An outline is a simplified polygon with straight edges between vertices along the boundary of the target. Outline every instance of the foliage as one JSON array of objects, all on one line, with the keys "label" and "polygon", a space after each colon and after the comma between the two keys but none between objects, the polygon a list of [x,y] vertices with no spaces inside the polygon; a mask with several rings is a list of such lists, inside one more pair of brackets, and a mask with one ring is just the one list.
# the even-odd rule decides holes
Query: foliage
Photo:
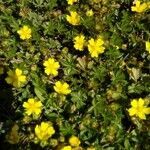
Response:
[{"label": "foliage", "polygon": [[[149,68],[150,56],[150,52],[144,43],[150,41],[150,4],[149,0],[141,0],[141,3],[146,3],[148,7],[142,9],[141,12],[132,11],[133,0],[82,0],[74,1],[72,5],[68,4],[68,0],[0,0],[0,98],[0,149],[52,149],[60,150],[65,146],[69,145],[68,141],[71,136],[75,136],[79,138],[78,145],[78,149],[89,150],[93,148],[96,150],[123,150],[138,150],[142,149],[146,150],[150,149],[150,123],[149,125],[150,116],[146,114],[146,119],[143,120],[135,116],[130,116],[128,110],[131,106],[131,100],[142,98],[146,106],[141,107],[148,107],[150,103],[150,72]],[[51,136],[47,135],[47,141],[42,142],[38,142],[35,132],[35,127],[41,124],[42,122],[46,122],[55,129],[55,133]],[[28,116],[22,104],[31,98],[41,101],[42,107],[39,116]],[[21,70],[22,76],[26,76],[26,82],[20,87],[14,86],[5,81],[10,70],[16,70],[17,68]],[[98,49],[103,48],[96,57],[92,57],[88,47],[90,39],[94,39],[96,42],[91,44],[92,53]],[[73,24],[74,20],[68,21],[66,19],[70,12],[78,12],[77,24]],[[21,38],[20,31],[25,26],[27,26],[32,35],[22,35],[27,38]],[[43,65],[50,57],[60,64],[56,68],[55,63],[49,65]],[[75,47],[75,37],[82,34],[84,38],[82,42],[78,39]],[[60,93],[55,87],[58,81],[63,83],[59,89]],[[89,15],[85,15],[91,10],[94,12]],[[18,80],[17,75],[14,79],[12,74],[12,80]],[[97,39],[101,39],[102,43],[100,45]],[[52,73],[47,74],[45,71],[45,66],[47,71]],[[30,106],[31,110],[34,107]],[[47,130],[43,127],[45,132]]]}]

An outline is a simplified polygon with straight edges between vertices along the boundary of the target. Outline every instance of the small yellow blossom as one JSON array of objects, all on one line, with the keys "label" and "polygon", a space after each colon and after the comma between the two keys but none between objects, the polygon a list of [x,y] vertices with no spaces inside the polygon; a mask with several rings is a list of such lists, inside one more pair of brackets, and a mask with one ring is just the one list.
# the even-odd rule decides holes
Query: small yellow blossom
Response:
[{"label": "small yellow blossom", "polygon": [[146,49],[150,54],[150,42],[148,41],[146,41],[145,46],[146,44]]},{"label": "small yellow blossom", "polygon": [[28,115],[35,114],[36,115],[40,115],[42,109],[42,105],[41,101],[38,101],[32,98],[28,99],[28,101],[23,103],[23,107],[25,108],[27,116]]},{"label": "small yellow blossom", "polygon": [[135,6],[133,6],[132,5],[131,10],[135,12],[141,13],[147,10],[148,6],[146,3],[145,3],[140,4],[142,3],[138,0],[135,2]]},{"label": "small yellow blossom", "polygon": [[67,1],[69,5],[74,5],[72,4],[78,1],[79,0],[67,0]]},{"label": "small yellow blossom", "polygon": [[58,80],[55,84],[54,89],[57,93],[66,95],[70,93],[71,93],[71,91],[68,84],[66,83],[67,82],[63,83],[59,81]]},{"label": "small yellow blossom", "polygon": [[37,137],[40,141],[47,141],[55,132],[55,131],[53,127],[50,123],[46,122],[42,122],[41,125],[36,125],[35,129],[35,133]]},{"label": "small yellow blossom", "polygon": [[81,143],[78,137],[74,136],[73,136],[69,138],[69,142],[71,146],[76,147],[78,147],[80,144]]},{"label": "small yellow blossom", "polygon": [[144,100],[141,98],[140,97],[137,101],[137,99],[133,99],[131,103],[131,107],[132,105],[131,109],[130,107],[128,111],[130,116],[134,116],[134,115],[140,118],[141,119],[146,119],[146,115],[145,117],[146,114],[150,114],[150,108],[145,106],[144,105]]},{"label": "small yellow blossom", "polygon": [[72,150],[71,146],[65,146],[60,150]]},{"label": "small yellow blossom", "polygon": [[74,46],[76,50],[83,51],[84,46],[85,42],[85,36],[83,35],[78,35],[80,36],[76,36],[74,39]]},{"label": "small yellow blossom", "polygon": [[86,14],[88,17],[94,16],[92,15],[94,14],[92,9],[91,9],[87,11]]},{"label": "small yellow blossom", "polygon": [[95,40],[92,38],[88,41],[88,49],[91,55],[91,57],[98,57],[99,54],[103,53],[105,48],[103,47],[104,41],[103,42],[102,38],[97,38],[99,39]]},{"label": "small yellow blossom", "polygon": [[53,58],[49,58],[48,60],[43,63],[43,64],[45,67],[45,72],[47,75],[51,75],[50,74],[54,76],[57,76],[58,74],[58,70],[60,67],[59,62],[56,62]]},{"label": "small yellow blossom", "polygon": [[21,29],[16,32],[21,36],[19,37],[23,40],[31,38],[31,30],[28,26],[24,25]]},{"label": "small yellow blossom", "polygon": [[20,137],[18,130],[19,130],[19,127],[16,123],[12,128],[10,132],[6,135],[6,140],[11,144],[15,144],[19,143]]},{"label": "small yellow blossom", "polygon": [[7,72],[8,76],[8,77],[5,78],[6,82],[9,84],[11,84],[15,87],[21,87],[24,82],[25,84],[26,80],[26,76],[22,75],[22,70],[21,70],[17,68],[15,71],[10,70],[10,71]]},{"label": "small yellow blossom", "polygon": [[68,14],[66,17],[67,20],[70,24],[75,25],[79,25],[80,21],[80,17],[78,13],[74,11],[70,11],[70,17]]}]

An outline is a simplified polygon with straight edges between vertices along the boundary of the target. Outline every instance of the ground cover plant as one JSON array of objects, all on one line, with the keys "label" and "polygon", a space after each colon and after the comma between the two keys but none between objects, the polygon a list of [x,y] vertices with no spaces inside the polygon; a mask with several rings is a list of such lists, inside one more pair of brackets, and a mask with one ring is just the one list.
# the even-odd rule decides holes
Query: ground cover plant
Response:
[{"label": "ground cover plant", "polygon": [[150,73],[150,0],[61,0],[0,0],[0,150],[38,150],[42,149],[47,150],[150,150],[150,131]]}]

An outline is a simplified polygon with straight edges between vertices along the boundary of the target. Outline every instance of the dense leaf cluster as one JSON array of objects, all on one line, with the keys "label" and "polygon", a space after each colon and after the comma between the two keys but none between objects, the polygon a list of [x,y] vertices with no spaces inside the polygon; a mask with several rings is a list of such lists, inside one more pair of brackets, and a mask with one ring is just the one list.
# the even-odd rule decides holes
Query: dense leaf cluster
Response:
[{"label": "dense leaf cluster", "polygon": [[[130,150],[141,149],[150,150],[149,140],[149,115],[146,120],[142,121],[137,118],[130,118],[127,110],[130,106],[131,100],[135,98],[147,98],[147,103],[149,103],[150,79],[149,69],[150,55],[145,49],[145,41],[150,40],[150,11],[140,14],[130,11],[133,4],[133,0],[99,0],[98,4],[91,0],[81,0],[73,5],[69,6],[65,0],[0,0],[0,68],[4,68],[4,73],[0,75],[0,145],[1,149],[33,149],[39,149],[40,145],[34,144],[30,134],[34,132],[34,126],[44,120],[53,122],[56,134],[53,138],[57,139],[59,144],[54,148],[52,143],[44,149],[57,149],[57,146],[62,144],[63,138],[67,139],[72,135],[78,135],[81,141],[83,149],[93,146],[98,150],[118,150],[125,149]],[[80,33],[84,34],[87,40],[92,37],[102,36],[105,42],[105,52],[97,58],[92,58],[86,49],[82,52],[74,49],[73,38]],[[44,106],[42,114],[38,120],[24,121],[24,111],[22,105],[29,97],[36,97],[41,100]],[[7,84],[5,80],[9,69],[21,68],[26,76],[28,81],[26,85],[21,88],[15,88]],[[54,58],[61,64],[58,77],[47,76],[44,72],[43,62],[50,57]],[[10,130],[13,124],[18,124],[21,136],[20,142],[16,145],[9,145],[5,137]],[[64,96],[57,94],[53,88],[54,84],[58,79],[67,82],[70,86],[72,90],[70,95]],[[72,26],[66,20],[66,16],[70,10],[74,10],[80,13],[82,17],[80,26]],[[32,31],[32,38],[25,41],[20,39],[17,31],[24,25],[29,25]],[[94,16],[89,17],[85,15],[86,11],[90,9],[94,10]]]}]

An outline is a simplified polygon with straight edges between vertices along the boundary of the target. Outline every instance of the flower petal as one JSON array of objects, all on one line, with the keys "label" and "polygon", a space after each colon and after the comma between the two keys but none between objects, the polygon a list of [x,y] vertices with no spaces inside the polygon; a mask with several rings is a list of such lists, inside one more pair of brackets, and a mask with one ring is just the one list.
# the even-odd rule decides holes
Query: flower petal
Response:
[{"label": "flower petal", "polygon": [[138,105],[138,103],[136,99],[134,99],[133,101],[132,99],[131,106],[136,108]]}]

